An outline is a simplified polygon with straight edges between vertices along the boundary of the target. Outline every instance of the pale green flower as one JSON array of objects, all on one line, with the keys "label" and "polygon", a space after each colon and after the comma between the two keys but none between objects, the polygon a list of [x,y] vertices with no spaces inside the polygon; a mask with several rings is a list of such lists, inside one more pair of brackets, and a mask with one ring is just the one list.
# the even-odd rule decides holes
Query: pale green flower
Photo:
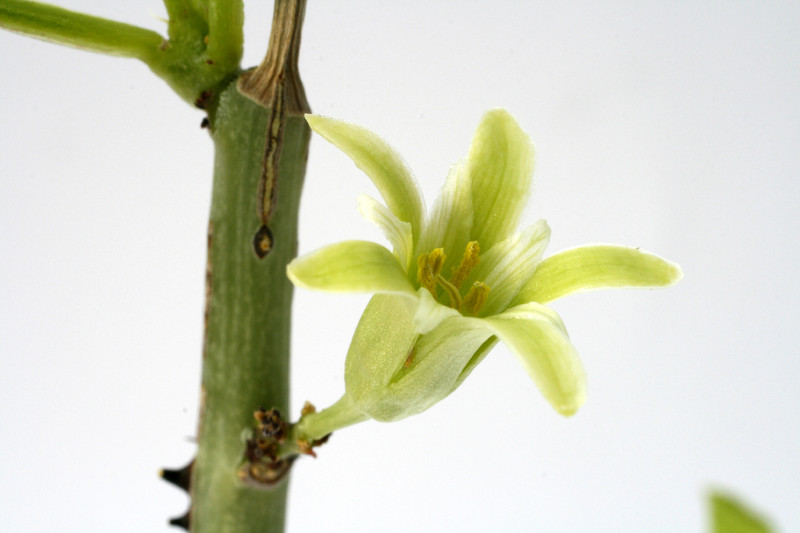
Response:
[{"label": "pale green flower", "polygon": [[387,205],[365,196],[359,199],[359,211],[383,230],[394,251],[372,242],[346,240],[294,260],[288,267],[288,275],[297,286],[336,292],[376,292],[363,314],[347,354],[345,373],[346,393],[335,410],[347,412],[351,423],[368,418],[384,421],[396,420],[423,411],[455,390],[500,339],[517,355],[548,402],[562,415],[573,415],[584,401],[586,387],[584,370],[559,316],[544,304],[572,292],[611,287],[654,287],[674,284],[681,276],[679,266],[639,249],[612,245],[595,245],[576,248],[542,259],[551,232],[544,220],[515,233],[531,187],[534,153],[532,142],[505,110],[488,111],[478,128],[466,160],[452,167],[440,197],[426,218],[419,187],[399,156],[374,133],[355,125],[315,115],[306,116],[311,128],[346,153],[373,182]]}]

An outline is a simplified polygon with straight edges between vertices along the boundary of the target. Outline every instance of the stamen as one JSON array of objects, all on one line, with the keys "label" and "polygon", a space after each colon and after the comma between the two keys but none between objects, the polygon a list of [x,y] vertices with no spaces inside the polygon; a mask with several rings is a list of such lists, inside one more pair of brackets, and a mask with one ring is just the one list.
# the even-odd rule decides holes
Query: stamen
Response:
[{"label": "stamen", "polygon": [[484,283],[479,281],[473,283],[464,299],[463,304],[464,310],[475,316],[485,304],[490,291],[490,287]]},{"label": "stamen", "polygon": [[434,277],[439,275],[441,273],[446,257],[446,256],[442,248],[437,248],[428,253],[428,265],[431,272]]},{"label": "stamen", "polygon": [[436,289],[436,279],[440,274],[446,257],[442,248],[438,248],[428,253],[421,254],[418,258],[418,267],[417,278],[420,286],[429,290],[434,298],[437,298]]},{"label": "stamen", "polygon": [[418,266],[417,279],[420,286],[429,290],[435,298],[436,297],[435,290],[435,281],[428,270],[427,265],[428,254],[421,254],[418,258]]},{"label": "stamen", "polygon": [[437,275],[436,278],[437,281],[443,288],[447,293],[450,299],[450,307],[454,308],[460,311],[462,306],[462,299],[458,289],[440,275]]},{"label": "stamen", "polygon": [[463,283],[466,279],[473,268],[479,263],[480,259],[479,255],[480,249],[478,241],[470,241],[467,245],[461,262],[457,267],[453,267],[451,279],[450,281],[455,287],[460,288]]}]

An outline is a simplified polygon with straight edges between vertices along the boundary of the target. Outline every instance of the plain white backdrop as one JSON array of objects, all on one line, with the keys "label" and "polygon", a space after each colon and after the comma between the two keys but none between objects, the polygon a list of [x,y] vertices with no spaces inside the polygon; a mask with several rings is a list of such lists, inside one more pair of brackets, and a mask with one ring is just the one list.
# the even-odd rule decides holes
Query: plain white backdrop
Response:
[{"label": "plain white backdrop", "polygon": [[[336,434],[316,459],[297,462],[291,483],[289,532],[526,531],[565,532],[702,532],[706,526],[704,494],[711,485],[730,489],[773,518],[782,531],[800,531],[800,350],[797,343],[800,266],[800,9],[792,2],[433,2],[309,1],[301,55],[302,73],[313,111],[365,124],[388,139],[414,169],[430,206],[451,164],[465,155],[475,126],[486,108],[508,107],[537,144],[536,188],[525,222],[545,217],[553,230],[550,252],[593,241],[641,246],[682,264],[686,278],[671,290],[586,293],[555,302],[586,365],[590,383],[588,403],[573,419],[563,419],[550,409],[509,351],[499,346],[455,394],[420,416],[389,425],[368,422]],[[0,99],[0,530],[11,532],[167,532],[166,518],[184,513],[187,497],[155,476],[161,466],[178,467],[191,459],[198,407],[206,226],[211,180],[211,141],[199,126],[202,117],[137,62],[67,49],[0,32],[3,62]],[[292,402],[296,413],[306,399],[324,407],[342,394],[344,353],[367,297],[296,292]],[[382,239],[354,208],[357,194],[376,192],[349,160],[319,138],[313,138],[301,215],[300,252],[347,238]],[[61,0],[58,4],[163,31],[163,9],[157,0]],[[246,66],[259,62],[266,45],[272,3],[251,1],[246,3]]]}]

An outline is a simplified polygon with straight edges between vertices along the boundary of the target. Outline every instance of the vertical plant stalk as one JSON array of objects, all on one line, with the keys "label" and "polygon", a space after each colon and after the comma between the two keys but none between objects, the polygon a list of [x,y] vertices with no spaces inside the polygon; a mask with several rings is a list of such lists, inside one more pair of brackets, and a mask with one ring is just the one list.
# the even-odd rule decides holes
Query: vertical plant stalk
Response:
[{"label": "vertical plant stalk", "polygon": [[[289,345],[292,287],[285,274],[286,264],[296,255],[298,207],[305,169],[310,131],[303,117],[308,105],[288,107],[283,115],[277,176],[279,188],[270,221],[273,243],[268,255],[259,259],[252,249],[253,233],[261,226],[257,196],[264,172],[265,152],[269,147],[267,132],[273,113],[263,105],[241,94],[234,82],[222,91],[209,108],[210,127],[215,146],[215,171],[209,233],[209,252],[207,278],[206,331],[203,364],[201,410],[198,437],[198,454],[192,469],[190,531],[201,533],[278,533],[284,529],[287,480],[267,491],[242,484],[237,473],[245,451],[244,434],[254,426],[253,411],[260,406],[289,412]],[[285,91],[304,95],[297,72],[297,52],[305,0],[277,0],[267,61],[278,60]],[[270,99],[275,82],[262,85],[261,93]],[[285,53],[273,53],[277,42],[281,44]],[[258,69],[247,76],[252,81],[257,77]],[[296,16],[282,17],[280,12],[290,12]],[[290,46],[285,47],[285,37],[290,36]]]}]

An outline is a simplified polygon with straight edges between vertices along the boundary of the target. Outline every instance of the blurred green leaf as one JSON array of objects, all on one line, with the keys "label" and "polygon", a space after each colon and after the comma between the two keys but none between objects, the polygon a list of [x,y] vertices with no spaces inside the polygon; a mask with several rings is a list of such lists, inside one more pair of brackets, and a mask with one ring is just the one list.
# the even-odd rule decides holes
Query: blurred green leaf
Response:
[{"label": "blurred green leaf", "polygon": [[775,531],[769,526],[764,518],[730,495],[722,492],[715,491],[710,494],[711,528],[712,533],[771,533]]}]

